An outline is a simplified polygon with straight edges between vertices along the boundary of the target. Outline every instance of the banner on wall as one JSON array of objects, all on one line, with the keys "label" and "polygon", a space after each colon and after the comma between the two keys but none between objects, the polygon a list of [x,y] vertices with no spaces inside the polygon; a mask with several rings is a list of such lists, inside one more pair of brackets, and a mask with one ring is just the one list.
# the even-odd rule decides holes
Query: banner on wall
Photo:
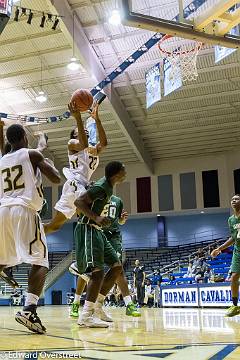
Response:
[{"label": "banner on wall", "polygon": [[168,306],[173,307],[177,306],[192,307],[197,307],[199,302],[198,301],[198,288],[196,287],[192,287],[182,288],[177,287],[173,288],[170,288],[166,289],[162,288],[162,306]]},{"label": "banner on wall", "polygon": [[[222,283],[222,285],[206,284],[201,284],[194,286],[187,286],[183,287],[179,286],[169,288],[168,286],[166,289],[162,286],[162,297],[161,295],[162,302],[162,306],[177,307],[227,307],[232,305],[231,296],[231,289],[230,284]],[[240,292],[239,294],[239,301],[240,299]]]},{"label": "banner on wall", "polygon": [[146,82],[146,108],[148,108],[154,104],[155,103],[161,100],[161,89],[160,70],[160,64],[156,64],[146,72],[145,78]]},{"label": "banner on wall", "polygon": [[176,90],[182,86],[182,80],[181,73],[182,72],[178,71],[174,74],[172,72],[172,67],[170,63],[167,59],[164,59],[163,63],[164,81],[164,96],[166,96]]},{"label": "banner on wall", "polygon": [[202,307],[210,306],[211,307],[215,306],[220,307],[232,306],[231,295],[231,287],[229,286],[213,286],[211,287],[205,287],[199,288],[200,294],[199,305]]}]

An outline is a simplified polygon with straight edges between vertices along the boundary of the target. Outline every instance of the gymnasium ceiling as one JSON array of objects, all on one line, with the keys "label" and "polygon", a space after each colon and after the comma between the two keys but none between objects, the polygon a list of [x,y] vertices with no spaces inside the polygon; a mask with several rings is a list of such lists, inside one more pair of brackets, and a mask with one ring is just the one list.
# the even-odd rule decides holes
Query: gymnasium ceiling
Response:
[{"label": "gymnasium ceiling", "polygon": [[[26,17],[21,17],[19,22],[10,21],[0,37],[0,112],[15,114],[30,115],[42,117],[62,114],[66,111],[69,100],[73,91],[78,88],[92,88],[135,50],[152,36],[151,32],[123,26],[113,26],[108,23],[108,17],[115,4],[115,0],[52,0],[52,5],[50,0],[22,0],[20,6],[48,12],[63,14],[64,18],[60,26],[53,32],[51,22],[43,28],[39,27],[42,15],[34,16],[32,24],[28,26]],[[108,91],[111,100],[102,103],[100,114],[110,144],[102,156],[102,164],[116,158],[126,163],[143,162],[152,170],[156,160],[179,158],[229,151],[239,146],[240,140],[239,114],[240,108],[240,77],[239,50],[215,66],[213,49],[208,47],[202,51],[198,59],[199,76],[196,82],[186,84],[178,91],[164,98],[156,105],[147,111],[145,107],[145,71],[159,61],[159,49],[155,46],[116,79]],[[53,157],[60,168],[67,165],[67,143],[70,131],[74,123],[73,118],[58,123],[29,126],[31,132],[44,131],[49,135],[49,156]],[[178,13],[177,0],[161,0],[161,8],[156,6],[160,0],[151,1],[153,11],[158,10],[159,17],[163,13],[171,18]],[[81,60],[82,66],[81,71],[73,72],[67,69],[67,65],[72,55],[72,10],[75,10],[75,56]],[[35,97],[40,89],[41,81],[41,61],[43,65],[43,89],[48,95],[48,101],[43,104],[36,102]],[[142,8],[148,8],[149,0],[137,0]]]}]

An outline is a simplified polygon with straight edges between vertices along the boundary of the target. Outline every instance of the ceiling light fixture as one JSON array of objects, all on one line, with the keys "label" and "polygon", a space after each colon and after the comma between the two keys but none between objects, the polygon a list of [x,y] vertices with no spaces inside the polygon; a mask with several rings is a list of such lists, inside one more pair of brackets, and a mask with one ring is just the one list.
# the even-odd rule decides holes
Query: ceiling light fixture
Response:
[{"label": "ceiling light fixture", "polygon": [[79,60],[74,57],[73,56],[70,60],[69,64],[67,65],[68,69],[74,71],[79,69],[81,65],[80,66]]},{"label": "ceiling light fixture", "polygon": [[114,11],[113,9],[110,17],[109,20],[108,20],[111,25],[120,25],[121,23],[121,17],[120,13],[118,9],[114,9]]},{"label": "ceiling light fixture", "polygon": [[37,96],[35,97],[36,101],[40,102],[41,103],[46,102],[47,100],[47,93],[46,95],[42,88],[43,80],[43,73],[42,58],[41,60],[41,79],[40,88],[41,90],[39,91]]},{"label": "ceiling light fixture", "polygon": [[76,70],[80,69],[81,65],[79,60],[75,57],[75,12],[73,12],[73,16],[72,31],[72,36],[73,40],[72,49],[73,49],[72,58],[71,57],[69,64],[68,62],[67,68],[72,71],[76,71]]},{"label": "ceiling light fixture", "polygon": [[47,101],[47,95],[43,92],[45,91],[39,91],[39,92],[35,99],[39,102],[42,103]]}]

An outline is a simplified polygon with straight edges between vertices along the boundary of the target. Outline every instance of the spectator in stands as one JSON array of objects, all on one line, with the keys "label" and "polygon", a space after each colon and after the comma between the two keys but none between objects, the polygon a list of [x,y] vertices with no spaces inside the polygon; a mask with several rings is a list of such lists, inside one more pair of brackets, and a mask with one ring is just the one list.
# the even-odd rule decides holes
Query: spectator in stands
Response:
[{"label": "spectator in stands", "polygon": [[188,265],[188,269],[186,275],[185,273],[183,277],[185,278],[189,278],[194,276],[193,269],[193,262],[190,261]]},{"label": "spectator in stands", "polygon": [[169,276],[169,285],[175,285],[176,283],[176,279],[174,275],[170,273]]},{"label": "spectator in stands", "polygon": [[203,248],[199,248],[197,251],[197,255],[200,260],[202,258],[205,257],[205,253]]},{"label": "spectator in stands", "polygon": [[161,282],[159,281],[158,280],[157,284],[154,289],[154,307],[158,307],[156,308],[160,307],[160,295],[161,291],[160,290],[160,286]]},{"label": "spectator in stands", "polygon": [[211,256],[211,253],[214,249],[214,245],[209,245],[208,248],[208,256]]},{"label": "spectator in stands", "polygon": [[197,254],[194,258],[193,263],[192,270],[194,274],[196,272],[196,268],[199,267],[200,260]]},{"label": "spectator in stands", "polygon": [[[204,282],[205,279],[205,273],[209,272],[209,267],[205,260],[201,259],[200,261],[199,259],[199,265],[196,267],[195,272],[195,281],[198,282]],[[208,276],[208,275],[206,275],[207,278]],[[210,277],[210,274],[209,276]]]},{"label": "spectator in stands", "polygon": [[151,277],[152,281],[152,284],[155,285],[156,285],[159,280],[161,284],[162,280],[162,277],[160,273],[160,270],[158,269],[152,269],[153,273]]},{"label": "spectator in stands", "polygon": [[204,283],[206,283],[210,282],[210,280],[212,276],[212,272],[209,266],[205,271],[204,274]]},{"label": "spectator in stands", "polygon": [[151,281],[148,278],[146,281],[145,290],[144,305],[147,305],[148,307],[152,307],[154,302],[154,289],[153,289]]},{"label": "spectator in stands", "polygon": [[140,266],[140,264],[139,260],[136,260],[135,263],[135,267],[133,271],[134,277],[134,286],[137,290],[137,299],[139,306],[143,306],[144,302],[145,290],[145,278],[146,276],[144,270],[144,266]]}]

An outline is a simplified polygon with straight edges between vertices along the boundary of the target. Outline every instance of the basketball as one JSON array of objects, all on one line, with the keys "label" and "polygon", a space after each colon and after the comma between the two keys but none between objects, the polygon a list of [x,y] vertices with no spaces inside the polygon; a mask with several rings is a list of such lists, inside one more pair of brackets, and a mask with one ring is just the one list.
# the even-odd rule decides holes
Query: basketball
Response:
[{"label": "basketball", "polygon": [[72,94],[71,101],[71,102],[75,102],[76,105],[76,109],[80,111],[87,111],[92,105],[93,101],[93,97],[89,90],[85,89],[78,89]]}]

